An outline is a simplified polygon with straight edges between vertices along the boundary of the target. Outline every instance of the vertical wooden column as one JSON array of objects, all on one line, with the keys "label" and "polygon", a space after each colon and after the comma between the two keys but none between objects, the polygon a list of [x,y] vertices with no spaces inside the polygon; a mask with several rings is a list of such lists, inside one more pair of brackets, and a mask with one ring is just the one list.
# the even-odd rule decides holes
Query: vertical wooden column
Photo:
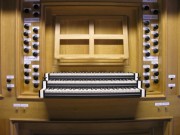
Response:
[{"label": "vertical wooden column", "polygon": [[[178,52],[180,52],[180,26],[179,28],[180,24],[180,1],[178,0],[178,4],[177,2],[178,8],[178,12],[177,10],[178,16],[178,22],[177,27],[178,25],[177,29],[178,27],[177,33],[178,31],[177,35],[178,33],[177,37],[178,36],[177,38],[178,42]],[[180,82],[179,84],[180,80],[180,53],[178,53],[178,80],[177,78],[178,82],[177,85],[178,83],[178,94],[180,97]]]},{"label": "vertical wooden column", "polygon": [[127,24],[127,18],[125,17],[123,17],[123,33],[124,39],[123,37],[124,49],[124,57],[127,58],[129,57],[129,53],[128,42],[128,37],[127,39],[128,35],[128,30],[127,32],[128,26],[127,27],[128,22]]},{"label": "vertical wooden column", "polygon": [[89,36],[90,34],[89,43],[89,52],[90,56],[94,55],[94,50],[95,52],[94,47],[94,37],[93,39],[94,35],[94,23],[91,19],[90,21],[89,24]]},{"label": "vertical wooden column", "polygon": [[[17,1],[7,0],[6,1],[2,0],[1,1],[1,23],[0,27],[1,25],[0,31],[1,29],[0,40],[0,45],[1,49],[0,56],[1,60],[0,66],[0,70],[4,72],[0,72],[1,74],[1,85],[0,92],[2,89],[3,96],[8,96],[10,97],[14,95],[15,93],[15,88],[13,88],[11,92],[9,92],[7,91],[7,87],[6,76],[9,75],[15,75],[15,51],[17,46],[16,45],[16,25],[17,27],[16,20],[16,14],[17,16],[16,7],[16,3],[18,3],[18,0]],[[14,81],[10,83],[13,83],[14,85],[15,81]]]},{"label": "vertical wooden column", "polygon": [[[2,0],[0,0],[0,74],[1,76],[1,64],[2,66],[1,57],[1,49],[2,41],[1,36],[2,38],[1,32],[2,34],[1,30],[2,30],[1,26],[2,18],[1,20],[2,14]],[[2,83],[1,79],[3,78],[0,77],[0,99],[2,96],[2,86],[1,81]]]},{"label": "vertical wooden column", "polygon": [[[59,59],[57,58],[59,58],[60,51],[59,53],[60,49],[60,37],[58,38],[55,36],[55,39],[54,38],[55,44],[55,50],[54,48],[55,53],[53,54],[55,54],[55,58]],[[56,22],[55,31],[55,35],[58,35],[59,37],[60,35],[60,23],[57,23]],[[57,18],[56,21],[57,22]]]},{"label": "vertical wooden column", "polygon": [[[167,9],[167,16],[168,14],[167,23],[167,39],[163,39],[167,41],[167,49],[166,47],[167,53],[167,62],[166,60],[167,66],[167,85],[166,83],[167,89],[167,93],[169,93],[171,95],[175,95],[176,93],[177,85],[175,88],[171,89],[168,87],[168,84],[178,84],[177,80],[178,68],[178,44],[177,39],[179,38],[177,32],[178,34],[178,28],[177,17],[178,19],[177,10],[177,5],[178,7],[176,0],[168,1],[168,0],[166,1]],[[168,79],[168,75],[176,75],[176,78],[172,80],[169,77]]]}]

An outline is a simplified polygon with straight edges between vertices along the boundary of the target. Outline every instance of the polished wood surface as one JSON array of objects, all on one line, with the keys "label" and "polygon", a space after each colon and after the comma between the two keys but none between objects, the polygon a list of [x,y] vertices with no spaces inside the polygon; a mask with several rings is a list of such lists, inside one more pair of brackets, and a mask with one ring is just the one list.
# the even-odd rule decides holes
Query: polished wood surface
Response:
[{"label": "polished wood surface", "polygon": [[[179,125],[180,121],[180,106],[179,93],[180,89],[179,84],[180,71],[179,66],[180,64],[178,51],[180,47],[179,33],[180,17],[180,5],[178,0],[165,0],[159,1],[162,10],[160,16],[160,32],[161,36],[160,57],[160,77],[161,81],[160,86],[154,88],[148,92],[148,97],[144,99],[139,99],[136,103],[128,99],[109,98],[93,99],[59,99],[54,101],[38,100],[38,91],[41,87],[35,89],[31,86],[24,85],[23,70],[23,61],[22,28],[22,11],[20,10],[22,6],[22,1],[18,0],[0,0],[1,11],[0,16],[0,71],[1,76],[0,83],[0,96],[3,96],[0,100],[0,135],[9,135],[11,130],[11,135],[31,134],[29,130],[37,127],[37,129],[33,130],[34,134],[43,134],[38,131],[42,131],[42,127],[46,129],[49,134],[53,129],[53,125],[50,116],[58,117],[64,120],[71,119],[82,120],[86,119],[90,120],[105,119],[122,120],[122,117],[132,116],[136,119],[140,119],[149,120],[152,127],[156,127],[158,135],[163,132],[163,135],[179,135],[180,133]],[[41,52],[40,55],[41,59],[40,64],[40,80],[42,80],[44,72],[67,71],[132,71],[139,72],[142,76],[142,54],[141,49],[142,37],[142,23],[139,23],[141,19],[141,0],[115,0],[111,1],[105,0],[104,4],[100,1],[94,3],[86,1],[85,3],[82,0],[76,3],[75,0],[71,2],[64,2],[60,3],[60,0],[41,0],[42,4],[42,21],[40,22],[41,30],[40,48]],[[104,8],[98,15],[102,14],[105,9],[106,14],[111,14],[108,9],[112,9],[113,12],[118,14],[119,8],[113,8],[114,5],[121,7],[126,6],[126,8],[121,8],[121,14],[129,16],[129,26],[128,30],[129,38],[129,61],[123,69],[121,65],[115,66],[110,64],[105,66],[95,65],[84,66],[66,65],[61,66],[58,61],[53,60],[54,55],[53,51],[54,41],[54,29],[54,20],[52,19],[55,15],[68,14],[72,14],[70,9],[75,6],[78,6],[83,3],[91,5],[111,5],[111,7]],[[54,133],[59,132],[58,127],[62,126],[62,131],[72,129],[75,125],[80,131],[80,127],[69,120],[69,129],[57,121],[54,129]],[[15,85],[11,92],[7,91],[6,75],[15,75],[15,79],[12,81]],[[170,106],[164,106],[156,107],[155,104],[159,102],[169,102]],[[13,107],[14,104],[28,104],[29,108],[19,107]],[[132,123],[127,121],[127,125],[117,124],[117,127],[121,126],[127,129]],[[144,122],[136,127],[144,126],[147,130],[149,123]],[[176,87],[172,89],[168,88],[168,83],[175,83]],[[173,74],[177,77],[172,80],[168,78],[168,74]],[[117,129],[112,131],[116,134],[122,133]],[[144,135],[154,134],[149,132],[154,129],[152,128]],[[82,125],[84,128],[84,133],[88,129],[86,125]],[[81,7],[83,10],[91,7]],[[101,51],[102,46],[96,47]],[[38,123],[39,119],[45,120]],[[105,124],[107,126],[102,126],[102,129],[109,126]],[[58,5],[55,9],[52,5]],[[81,13],[84,14],[89,12],[87,11]],[[96,11],[92,9],[92,14]],[[156,122],[154,122],[154,118],[157,118]],[[170,121],[165,121],[168,119],[173,119]],[[88,48],[82,48],[83,51]],[[125,109],[130,111],[126,113]],[[97,129],[93,126],[94,131]],[[51,125],[49,129],[46,127]],[[78,9],[75,13],[74,14],[78,13]],[[9,119],[14,118],[14,121]],[[32,125],[36,122],[35,126]],[[74,5],[70,7],[69,5]]]}]

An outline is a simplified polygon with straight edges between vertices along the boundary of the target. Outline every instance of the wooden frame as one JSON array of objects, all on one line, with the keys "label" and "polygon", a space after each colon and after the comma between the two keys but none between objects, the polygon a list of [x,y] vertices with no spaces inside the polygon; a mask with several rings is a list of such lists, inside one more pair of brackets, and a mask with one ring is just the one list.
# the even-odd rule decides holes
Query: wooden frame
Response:
[{"label": "wooden frame", "polygon": [[[17,25],[15,21],[16,21],[16,14],[17,12],[15,6],[16,6],[16,2],[12,2],[5,2],[1,0],[0,3],[0,42],[0,62],[1,66],[0,73],[1,74],[0,81],[0,97],[4,97],[7,96],[12,95],[15,93],[15,89],[13,87],[11,92],[10,93],[7,89],[7,84],[6,77],[9,75],[14,75],[15,65],[14,59],[15,57],[15,52],[14,50],[16,45],[16,41],[17,41],[13,35],[16,31],[16,27]],[[10,13],[6,11],[8,10],[13,10],[15,9],[14,14],[8,14]],[[12,79],[11,83],[8,84],[15,84],[14,79]],[[14,6],[7,6],[10,4],[8,3],[11,3]],[[18,0],[17,2],[18,3]],[[10,35],[12,36],[9,36]]]},{"label": "wooden frame", "polygon": [[[2,27],[1,29],[2,25],[1,27],[2,17],[2,0],[0,0],[0,65],[2,65],[1,58],[2,58],[1,53],[2,39],[1,41],[2,35],[1,36],[2,31]],[[3,90],[2,86],[2,82],[1,84],[2,80],[1,82],[2,78],[2,75],[0,78],[0,97],[1,99],[3,97],[2,88]],[[0,72],[1,75],[2,71],[1,73],[2,68],[1,67]]]},{"label": "wooden frame", "polygon": [[[65,2],[59,3],[55,3],[48,4],[50,3],[43,3],[42,6],[42,11],[47,13],[46,14],[42,16],[42,21],[46,23],[46,20],[52,20],[56,18],[56,16],[58,16],[62,15],[60,12],[60,7],[58,10],[58,6],[62,6],[63,4],[66,8],[69,5],[73,7],[74,6],[78,3],[74,3],[70,4]],[[165,42],[166,40],[166,12],[165,12],[164,16],[160,19],[160,23],[162,30],[161,30],[163,34],[161,35],[160,42],[162,45],[160,51],[161,56],[159,58],[159,63],[161,66],[161,71],[164,72],[166,71],[166,47],[167,43]],[[131,69],[131,72],[138,72],[142,77],[143,68],[141,67],[143,62],[142,61],[143,54],[142,54],[141,50],[143,50],[143,47],[139,45],[143,42],[141,38],[143,34],[141,30],[142,26],[142,22],[137,22],[136,27],[138,27],[138,29],[136,35],[138,39],[138,43],[135,49],[136,49],[138,55],[137,59],[135,59],[136,64],[137,65],[132,68],[136,67],[136,71]],[[83,62],[79,60],[79,61],[74,60],[75,64],[74,63],[70,64],[72,61],[66,58],[68,58],[64,55],[60,57],[63,58],[67,59],[65,60],[61,59],[61,65],[59,62],[55,63],[56,62],[52,63],[48,61],[48,66],[46,66],[46,71],[50,72],[58,72],[60,65],[61,67],[66,66],[74,66],[75,69],[76,67],[77,69],[76,62],[80,62],[78,66],[87,65],[94,66],[94,64],[88,62],[84,63]],[[159,79],[160,77],[161,83],[161,84],[150,89],[147,93],[147,98],[165,98],[165,94],[166,84],[165,74],[160,74]],[[122,9],[124,5],[125,6],[129,7],[133,7],[136,12],[139,19],[138,21],[140,21],[142,11],[138,4],[133,5],[132,3],[116,3],[116,6],[120,6]],[[42,43],[43,44],[49,47],[46,50],[50,50],[50,45],[54,42],[48,42],[54,40],[54,36],[53,39],[48,37],[51,37],[44,34]],[[49,29],[55,24],[51,22],[48,22],[48,29],[44,29],[46,24],[42,23],[42,27],[43,29],[42,33],[54,33],[54,31]],[[99,62],[98,65],[106,65],[110,66],[115,65],[123,65],[116,62],[118,61],[114,61],[111,63],[107,63],[107,64]],[[114,6],[114,3],[96,3],[97,5],[106,6]],[[166,7],[165,6],[163,2],[159,4],[163,6],[159,8],[164,13]],[[85,3],[78,4],[81,6],[83,6],[87,4],[95,6],[94,5],[94,3],[89,3],[83,4]],[[128,64],[124,66],[125,69],[131,66],[130,63],[125,63]],[[47,55],[45,50],[43,50],[43,58],[46,57],[45,54]],[[131,50],[131,55],[130,57],[137,55],[137,54],[134,54]],[[50,69],[49,65],[53,65],[54,70]],[[60,64],[58,68],[57,66],[57,71],[56,70],[55,68],[57,63]],[[52,8],[55,4],[56,5],[56,9],[52,9]],[[129,39],[129,42],[131,42],[131,45],[133,39]],[[84,55],[79,55],[77,56],[81,58]],[[49,57],[50,59],[54,59],[54,55],[53,57]],[[101,71],[100,68],[97,67],[97,70]],[[84,59],[85,59],[89,58],[88,57],[87,55]],[[67,15],[71,15],[69,11]],[[49,19],[45,17],[50,16]],[[133,45],[129,47],[132,49]],[[119,70],[121,70],[121,67],[119,67]],[[83,67],[81,70],[84,71]],[[86,38],[90,38],[88,37],[83,37]],[[128,33],[130,34],[132,31]],[[47,62],[45,61],[46,62],[42,64],[44,64]],[[76,15],[75,12],[74,15]],[[48,56],[50,56],[49,53]],[[123,12],[122,15],[123,17]],[[68,37],[63,37],[66,38]],[[140,67],[138,66],[141,65]]]},{"label": "wooden frame", "polygon": [[[178,76],[177,80],[178,80],[177,84],[178,96],[180,96],[180,83],[179,85],[180,79],[180,53],[178,53]],[[178,45],[177,43],[178,48],[178,52],[180,52],[180,27],[178,27],[177,33],[178,31],[177,35]],[[178,13],[177,17],[178,15],[178,19],[177,22],[178,20],[177,24],[178,22],[177,26],[180,26],[180,4],[179,6],[180,2],[179,0],[177,6],[178,4],[178,12],[176,13]]]},{"label": "wooden frame", "polygon": [[[141,118],[133,120],[103,120],[96,122],[98,121],[51,121],[44,119],[10,119],[10,135],[24,135],[45,134],[65,134],[70,135],[74,133],[86,134],[88,132],[88,134],[92,135],[99,134],[108,134],[106,135],[113,134],[117,134],[124,135],[128,134],[151,135],[157,135],[155,134],[162,135],[173,135],[173,119],[170,117],[163,117],[161,118]],[[23,125],[23,132],[20,132],[20,126],[22,129],[22,123]],[[161,125],[161,129],[157,127]],[[67,128],[69,128],[72,130],[67,130]],[[90,133],[89,130],[90,130],[92,131]]]},{"label": "wooden frame", "polygon": [[[61,63],[61,59],[82,59],[89,60],[87,59],[94,60],[99,60],[97,59],[105,60],[103,59],[116,60],[123,61],[129,58],[128,38],[128,34],[127,17],[125,16],[119,16],[115,17],[109,16],[101,16],[89,17],[81,16],[73,17],[75,16],[61,17],[57,16],[56,18],[55,31],[55,40],[54,55],[55,59],[59,59]],[[77,54],[73,55],[69,54],[60,54],[60,49],[61,43],[60,45],[61,40],[65,40],[63,39],[68,40],[80,40],[85,39],[89,41],[89,53],[85,55],[81,55]],[[96,39],[107,40],[122,40],[123,42],[123,54],[95,54],[95,40],[98,40]],[[60,20],[70,21],[75,20],[80,20],[80,19],[84,20],[84,19],[88,21],[89,23],[89,33],[85,34],[60,34],[61,28]],[[105,21],[109,19],[111,21],[118,21],[122,22],[122,34],[96,34],[95,31],[95,21],[98,20],[103,20]]]},{"label": "wooden frame", "polygon": [[[53,72],[60,71],[59,68],[60,66],[66,70],[69,69],[64,66],[71,66],[72,66],[71,71],[78,64],[77,70],[85,71],[88,69],[85,67],[79,67],[86,65],[91,66],[98,71],[102,71],[102,68],[97,66],[106,65],[106,72],[111,71],[138,72],[142,76],[143,67],[138,67],[143,64],[142,59],[143,54],[142,52],[143,48],[140,44],[143,42],[141,38],[143,33],[140,28],[142,28],[142,22],[135,22],[138,31],[133,32],[137,34],[132,38],[132,35],[127,41],[129,40],[129,47],[126,44],[125,54],[124,56],[115,54],[107,56],[103,54],[99,55],[94,55],[94,38],[101,39],[108,37],[108,35],[94,35],[93,26],[94,28],[92,21],[90,21],[89,30],[90,33],[81,35],[80,37],[75,35],[67,34],[61,35],[63,39],[82,39],[82,40],[86,39],[90,41],[91,46],[89,46],[88,55],[81,54],[75,55],[59,55],[59,51],[54,53],[52,49],[51,44],[54,46],[54,31],[49,30],[50,27],[54,27],[56,25],[51,22],[47,22],[47,20],[53,21],[52,20],[62,16],[62,14],[58,11],[63,7],[67,8],[69,6],[74,7],[78,6],[82,7],[87,5],[92,7],[95,6],[118,6],[122,7],[123,13],[119,14],[117,12],[114,16],[116,20],[120,15],[121,17],[126,16],[125,12],[127,11],[124,7],[132,8],[132,11],[136,11],[132,14],[136,14],[138,16],[136,21],[141,21],[141,3],[116,3],[110,2],[112,3],[107,2],[103,3],[99,2],[93,3],[95,2],[82,2],[78,3],[68,2],[51,2],[41,1],[41,13],[42,11],[40,25],[41,29],[40,34],[41,37],[39,42],[43,45],[39,47],[40,51],[41,51],[40,56],[41,60],[40,61],[40,67],[39,71],[42,76],[45,72]],[[21,82],[23,81],[22,72],[22,47],[20,39],[21,39],[19,33],[23,29],[19,27],[22,26],[22,20],[21,15],[17,13],[17,29],[16,27],[17,35],[17,39],[19,39],[17,42],[16,53],[17,64],[16,65],[16,74],[17,78],[16,80],[17,98],[21,98],[29,99],[33,98],[38,99],[38,91],[30,90],[23,86]],[[166,6],[161,2],[162,7],[159,7],[164,10],[161,12],[165,13],[163,17],[160,21],[162,35],[161,36],[160,41],[162,45],[160,51],[162,57],[160,57],[161,72],[165,72],[167,67],[166,66],[166,56],[167,52],[166,47],[167,46],[166,39],[167,34],[166,27],[167,16],[165,11]],[[147,95],[148,98],[165,98],[166,81],[166,77],[165,79],[166,74],[160,74],[161,86],[155,87],[156,90],[152,89],[151,92],[148,92]],[[128,58],[128,55],[131,59],[130,63],[128,60],[125,63],[124,68],[121,67],[122,64],[119,59],[123,59]],[[67,14],[72,17],[76,18],[77,13],[70,13],[70,10],[68,10]],[[118,37],[117,35],[112,35],[111,39],[123,39],[123,36]],[[132,39],[137,39],[139,38],[136,42],[137,46],[134,47],[132,44]],[[132,50],[135,50],[135,56],[132,60]],[[46,52],[53,52],[53,55],[52,57]],[[55,57],[61,60],[59,61],[55,61],[54,58]],[[98,59],[98,61],[94,63],[94,59]],[[55,35],[60,35],[57,31]],[[52,33],[49,37],[47,33]],[[133,31],[131,31],[125,34],[129,34]],[[59,38],[58,37],[56,41],[57,43]],[[56,45],[55,47],[58,48],[60,47]],[[21,6],[19,4],[19,11]],[[53,8],[54,5],[57,8]],[[50,25],[47,28],[46,25]],[[73,60],[76,63],[72,63]],[[132,70],[128,70],[129,67]],[[99,14],[98,16],[103,16]],[[84,13],[84,17],[86,16]],[[65,19],[69,19],[68,17]],[[129,53],[127,50],[129,49]],[[50,37],[53,36],[53,38]]]},{"label": "wooden frame", "polygon": [[[74,57],[75,55],[68,56],[69,55],[61,55],[60,57],[63,58],[59,64],[62,65],[76,65],[80,66],[85,65],[122,65],[122,61],[121,63],[119,59],[121,59],[121,60],[126,58],[127,59],[129,55],[128,52],[129,51],[126,51],[126,56],[114,55],[108,55],[111,57],[109,57],[106,55],[98,55],[91,57],[90,55],[83,55],[84,56],[85,56],[84,58],[80,55],[76,55],[75,59]],[[121,6],[119,7],[127,6],[128,8],[132,7],[132,10],[135,10],[136,12],[140,5],[139,3],[127,3],[105,3],[98,2],[96,3],[91,2],[79,3],[68,3],[68,2],[48,3],[44,2],[46,3],[42,3],[42,13],[47,12],[47,10],[49,10],[47,14],[46,15],[42,15],[42,21],[44,22],[46,21],[46,17],[51,14],[52,17],[53,15],[53,18],[56,18],[56,16],[60,16],[58,12],[59,12],[58,9],[55,9],[51,9],[55,4],[56,6],[56,8],[58,8],[58,6],[66,7],[69,6],[76,7],[80,6],[80,7],[84,6],[91,5],[91,7],[96,6],[94,5],[101,6]],[[42,44],[46,44],[47,41],[45,37],[42,38],[46,40],[41,40]],[[89,52],[92,53],[93,53],[94,48],[90,46],[88,54]],[[129,62],[127,61],[126,60],[125,66],[129,66]],[[57,53],[56,51],[56,57],[59,58],[58,52],[56,48]],[[121,16],[120,14],[116,13],[117,14],[113,16]],[[42,25],[43,29],[44,29],[45,25],[43,22]],[[43,30],[42,34],[46,33],[48,33]],[[99,56],[99,60],[95,61],[94,60],[94,59],[98,59]],[[46,57],[47,56],[43,55],[42,58]],[[68,13],[68,17],[70,15],[69,11]],[[124,50],[129,50],[127,45],[127,49]],[[74,16],[74,12],[73,14],[70,16]],[[89,38],[87,36],[83,38]],[[72,63],[72,58],[74,59]],[[101,37],[96,37],[99,38],[103,38]],[[76,58],[78,58],[79,58],[78,61]],[[135,34],[138,35],[139,33]],[[66,37],[63,38],[67,38],[67,35]],[[85,60],[90,59],[87,61]],[[125,7],[124,10],[126,10]],[[136,15],[139,16],[139,14]],[[136,41],[139,42],[139,41],[140,40]],[[137,43],[138,45],[140,44],[138,43]],[[52,14],[50,13],[53,12]],[[55,24],[50,24],[53,25]],[[54,36],[53,39],[54,41]],[[76,38],[78,37],[73,37]],[[113,37],[116,38],[118,37]],[[82,38],[84,37],[80,37]],[[109,63],[108,61],[109,59]],[[122,14],[123,16],[123,13]],[[92,43],[92,40],[91,41]],[[141,52],[140,53],[141,55]]]},{"label": "wooden frame", "polygon": [[[38,92],[38,90],[34,90],[32,85],[30,88],[29,86],[29,88],[23,85],[25,84],[21,83],[24,82],[24,77],[22,76],[23,72],[23,67],[22,62],[23,58],[23,54],[22,49],[23,51],[22,41],[21,39],[22,35],[21,35],[23,30],[22,25],[23,27],[23,20],[21,12],[20,13],[22,7],[23,1],[20,0],[17,4],[16,31],[16,41],[17,47],[14,49],[16,49],[15,53],[16,57],[16,80],[15,78],[16,84],[15,82],[16,90],[16,95],[18,99],[39,99]],[[45,20],[44,16],[47,12],[49,6],[52,7],[52,5],[56,4],[58,3],[48,3],[41,1],[41,11],[42,13],[40,23],[41,32],[39,33],[41,37],[39,41],[41,45],[40,45],[39,49],[41,52],[39,57],[41,58],[40,63],[39,74],[40,72],[40,78],[42,78],[41,74],[42,75],[46,72],[48,72],[48,70],[45,63],[48,56],[44,54],[46,54],[45,40],[46,39],[44,34],[46,33],[44,27],[45,29]],[[63,2],[58,2],[59,4],[59,6],[79,6],[79,5],[83,6],[84,5],[89,6],[89,4],[94,6],[94,4],[100,6],[104,6],[108,5],[113,6],[117,6],[117,4],[118,3],[100,3],[102,2],[96,3],[91,2],[89,3],[80,3],[76,4],[78,3]],[[119,3],[118,5],[125,5],[129,7],[133,7],[131,8],[136,11],[140,9],[140,4],[135,4]],[[108,63],[105,61],[101,61],[101,62],[107,63],[106,65],[115,65],[113,64],[121,65],[121,63],[119,63],[119,60],[114,60],[114,58],[110,57],[111,58],[107,57],[112,61],[112,63]],[[130,65],[128,61],[126,64],[126,68],[127,67]],[[91,47],[91,51],[89,52],[93,53],[93,47]],[[134,69],[138,69],[136,63]],[[135,54],[138,55],[135,57],[139,57],[139,53]],[[118,58],[120,57],[117,55],[113,55],[115,56]],[[83,65],[82,61],[80,60],[81,65]],[[86,64],[93,65],[92,63],[88,63]],[[102,55],[101,57],[104,58],[106,57]],[[102,38],[100,35],[98,38]],[[91,29],[91,34],[92,32],[92,27]],[[128,57],[128,52],[126,54]],[[47,13],[50,14],[51,14],[51,12]],[[115,34],[115,38],[117,38],[116,36]],[[137,32],[136,36],[138,34]],[[98,64],[101,65],[101,64],[102,63]],[[54,17],[54,12],[53,15]]]}]

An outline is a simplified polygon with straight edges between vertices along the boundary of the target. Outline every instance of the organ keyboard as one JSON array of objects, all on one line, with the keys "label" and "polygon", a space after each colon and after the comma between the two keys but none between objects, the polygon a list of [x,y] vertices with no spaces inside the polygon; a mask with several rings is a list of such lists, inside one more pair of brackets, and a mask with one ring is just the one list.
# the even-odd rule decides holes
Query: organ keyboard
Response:
[{"label": "organ keyboard", "polygon": [[145,97],[145,90],[141,88],[141,81],[138,80],[138,73],[121,73],[117,72],[109,73],[69,73],[62,72],[60,73],[47,73],[45,74],[45,78],[43,82],[43,87],[40,91],[40,98],[59,97],[75,97],[73,96],[81,97],[85,96],[94,97]]}]

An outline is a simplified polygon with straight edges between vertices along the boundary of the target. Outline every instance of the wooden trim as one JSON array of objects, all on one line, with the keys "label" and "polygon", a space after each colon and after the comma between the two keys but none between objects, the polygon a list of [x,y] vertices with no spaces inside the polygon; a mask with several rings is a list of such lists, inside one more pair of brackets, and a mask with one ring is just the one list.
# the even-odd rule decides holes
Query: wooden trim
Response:
[{"label": "wooden trim", "polygon": [[171,119],[169,119],[169,121],[164,122],[164,127],[163,132],[164,130],[164,135],[173,135],[174,127],[173,128],[174,121],[173,123],[173,118]]},{"label": "wooden trim", "polygon": [[128,35],[128,24],[127,17],[124,17],[123,20],[123,37],[122,38],[124,42],[124,56],[125,58],[129,58],[129,50],[128,37],[127,39]]},{"label": "wooden trim", "polygon": [[94,49],[94,25],[93,20],[89,20],[91,21],[88,23],[90,23],[89,26],[89,54],[92,55],[93,55],[95,50]]},{"label": "wooden trim", "polygon": [[[178,43],[177,47],[178,45],[178,52],[180,52],[180,26],[179,28],[180,24],[180,2],[179,0],[177,6],[178,4],[178,13],[177,11],[178,15],[178,22],[177,27],[178,25],[177,29],[178,27],[177,33],[178,31],[177,35],[178,33],[178,39],[177,37]],[[178,76],[177,80],[178,80],[177,84],[178,96],[180,96],[180,82],[179,84],[180,80],[180,53],[178,53]]]},{"label": "wooden trim", "polygon": [[[58,36],[55,36],[60,39],[91,39],[89,38],[95,39],[118,39],[116,40],[121,39],[126,39],[126,36],[124,35],[120,35],[116,34],[118,35],[114,34],[99,34],[93,35],[93,38],[92,37],[90,34],[62,34]],[[55,27],[58,29],[59,28],[60,30],[59,26]],[[55,40],[57,40],[56,37]],[[126,43],[127,45],[127,40]],[[56,34],[56,31],[55,32]],[[127,33],[126,34],[127,36]]]},{"label": "wooden trim", "polygon": [[[66,124],[64,125],[71,124],[91,124],[95,123],[99,125],[100,124],[120,124],[127,123],[132,124],[136,122],[155,122],[162,121],[163,131],[163,135],[172,135],[173,133],[173,118],[171,117],[153,117],[149,118],[138,118],[131,120],[98,120],[92,120],[86,121],[88,120],[76,121],[65,120],[63,121],[50,121],[47,119],[10,119],[10,135],[18,135],[19,131],[19,126],[18,128],[19,123],[22,123],[39,124],[37,123],[42,124],[40,123],[47,124]],[[154,129],[154,127],[153,127],[147,132],[152,133],[153,133]],[[28,133],[28,135],[33,132],[31,132],[26,130]],[[38,132],[38,130],[37,128],[35,133]],[[139,131],[143,130],[141,129],[137,130]],[[63,130],[63,127],[60,129]],[[29,131],[31,129],[30,127]]]},{"label": "wooden trim", "polygon": [[[58,38],[55,36],[55,40],[54,53],[55,58],[58,58],[58,54],[60,53],[60,45],[59,44],[61,36],[60,35],[60,23],[56,23],[55,28],[55,35],[59,35]],[[57,19],[56,18],[56,20],[57,20]]]},{"label": "wooden trim", "polygon": [[22,93],[22,89],[21,84],[22,86],[22,74],[21,76],[22,72],[21,70],[22,66],[21,68],[22,64],[22,54],[21,49],[22,51],[21,46],[22,46],[21,42],[22,44],[21,38],[21,34],[22,28],[21,28],[23,23],[22,22],[21,12],[22,2],[21,0],[18,0],[16,8],[16,33],[15,37],[16,35],[16,45],[15,50],[16,64],[15,62],[16,66],[16,73],[15,71],[16,78],[15,83],[16,81],[16,95],[18,99],[19,97]]},{"label": "wooden trim", "polygon": [[[103,2],[117,2],[130,3],[138,3],[143,1],[141,0],[127,0],[129,1],[125,0],[103,0]],[[77,0],[51,0],[51,2],[77,2]],[[78,2],[89,2],[89,0],[78,0]],[[102,2],[102,0],[90,0],[93,2]],[[49,2],[49,0],[41,0],[41,2]]]},{"label": "wooden trim", "polygon": [[164,116],[160,117],[143,117],[131,119],[124,119],[108,120],[104,119],[106,120],[78,120],[80,121],[74,120],[63,120],[51,121],[48,119],[42,119],[36,118],[38,119],[34,118],[36,119],[30,118],[10,118],[10,122],[14,122],[12,123],[19,122],[52,122],[57,123],[55,122],[63,123],[67,123],[71,122],[78,123],[85,123],[89,122],[93,123],[94,122],[99,123],[103,123],[105,122],[110,123],[114,122],[114,123],[130,121],[152,121],[165,120],[173,122],[172,119],[173,121],[173,117],[171,116]]},{"label": "wooden trim", "polygon": [[[2,49],[1,45],[2,47],[2,39],[1,41],[2,37],[2,23],[1,25],[2,19],[2,1],[4,0],[0,0],[0,64],[2,67],[2,60],[1,62],[2,55],[1,50],[2,52],[1,47]],[[2,89],[3,89],[2,85],[1,81],[2,82],[1,80],[3,79],[1,75],[0,80],[0,98],[4,97],[3,96],[3,94]],[[0,75],[2,72],[2,70],[1,72],[2,68],[0,68]]]},{"label": "wooden trim", "polygon": [[18,135],[19,131],[18,133],[18,125],[12,121],[10,119],[10,135]]},{"label": "wooden trim", "polygon": [[105,59],[109,60],[113,59],[111,60],[117,60],[115,59],[120,60],[128,59],[123,55],[115,55],[117,54],[113,55],[114,54],[110,55],[92,55],[94,56],[90,55],[59,55],[59,57],[57,58],[62,59],[90,59],[99,60],[100,59],[105,60]]},{"label": "wooden trim", "polygon": [[162,51],[161,49],[162,56],[160,57],[161,59],[160,63],[161,61],[162,63],[161,62],[162,66],[162,71],[160,72],[164,73],[159,76],[162,78],[162,92],[164,95],[165,97],[166,95],[167,81],[166,76],[167,78],[167,59],[166,61],[167,53],[167,0],[162,0],[160,4],[161,5],[163,5],[160,8],[160,9],[163,13],[162,15],[161,13],[160,19],[161,17],[160,23],[159,21],[161,28],[160,27],[161,33],[161,41],[160,39],[161,45],[161,47]]}]

